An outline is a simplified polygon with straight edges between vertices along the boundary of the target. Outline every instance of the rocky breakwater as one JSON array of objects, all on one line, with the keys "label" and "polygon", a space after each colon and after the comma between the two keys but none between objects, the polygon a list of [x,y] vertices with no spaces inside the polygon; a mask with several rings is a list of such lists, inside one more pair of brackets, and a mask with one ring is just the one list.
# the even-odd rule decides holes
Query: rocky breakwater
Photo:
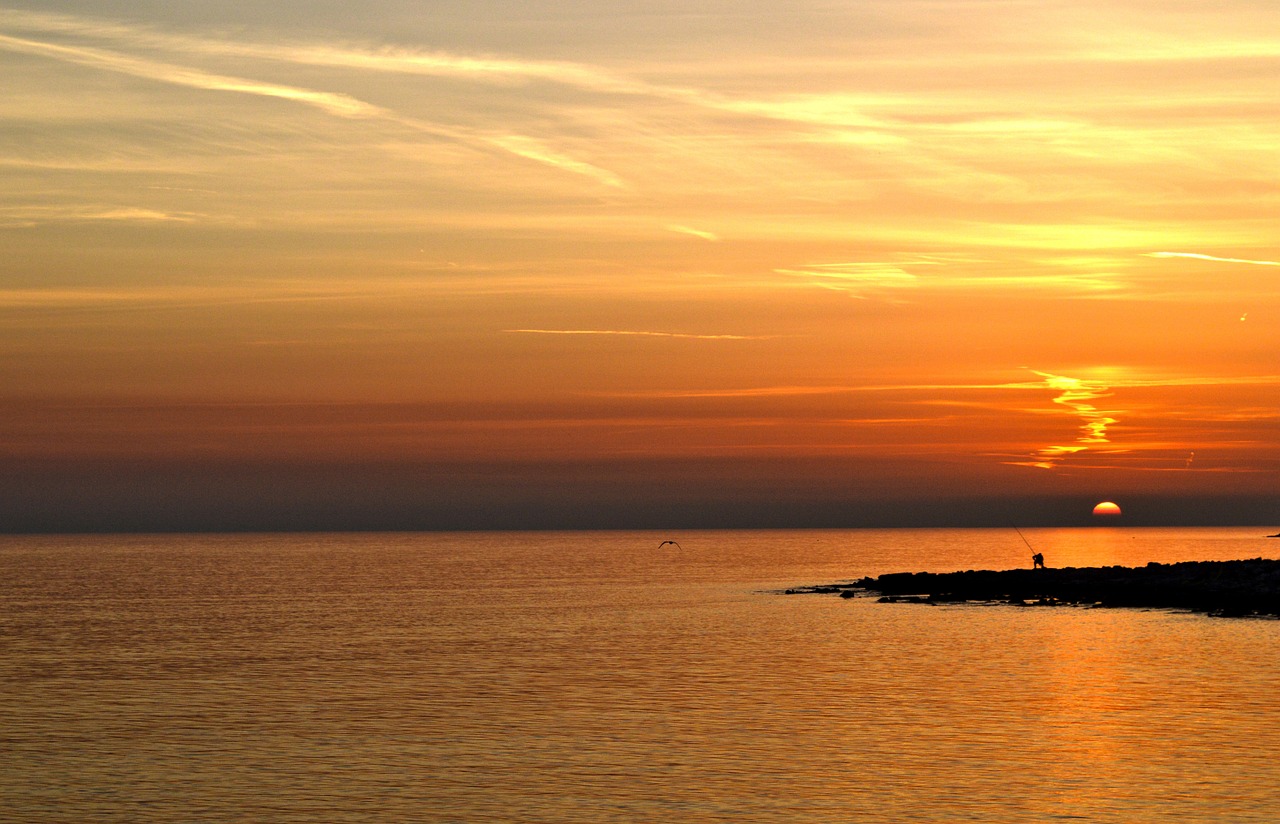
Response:
[{"label": "rocky breakwater", "polygon": [[1150,563],[1142,567],[1121,566],[1049,569],[978,570],[944,573],[891,573],[852,582],[790,589],[788,593],[830,593],[848,597],[879,594],[881,602],[933,604],[967,602],[1016,604],[1026,606],[1082,606],[1183,609],[1221,616],[1280,616],[1280,560],[1256,559],[1251,560],[1184,562],[1170,564]]}]

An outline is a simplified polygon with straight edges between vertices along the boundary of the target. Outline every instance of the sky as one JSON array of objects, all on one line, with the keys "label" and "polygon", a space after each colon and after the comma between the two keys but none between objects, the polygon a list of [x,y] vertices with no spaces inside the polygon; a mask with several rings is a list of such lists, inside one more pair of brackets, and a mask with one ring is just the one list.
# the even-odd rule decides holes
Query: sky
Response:
[{"label": "sky", "polygon": [[175,2],[41,0],[0,5],[0,531],[979,525],[1088,523],[1095,502],[1115,499],[1131,524],[1280,523],[1280,11],[1271,0],[799,0],[793,3],[534,0]]}]

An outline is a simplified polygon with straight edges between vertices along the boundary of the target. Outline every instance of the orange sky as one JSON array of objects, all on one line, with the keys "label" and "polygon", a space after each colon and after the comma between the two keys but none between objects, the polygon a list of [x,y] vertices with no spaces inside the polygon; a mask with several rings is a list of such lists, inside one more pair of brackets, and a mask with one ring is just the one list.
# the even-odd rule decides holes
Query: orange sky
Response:
[{"label": "orange sky", "polygon": [[337,505],[356,526],[639,525],[727,525],[765,506],[779,525],[903,522],[937,501],[1054,500],[1034,517],[1063,520],[1107,497],[1148,501],[1150,521],[1280,520],[1280,234],[1280,11],[1253,0],[1069,2],[879,0],[838,4],[459,2],[431,14],[404,0],[360,4],[223,2],[186,10],[142,2],[24,2],[0,8],[0,439],[9,528],[128,528],[288,524]]}]

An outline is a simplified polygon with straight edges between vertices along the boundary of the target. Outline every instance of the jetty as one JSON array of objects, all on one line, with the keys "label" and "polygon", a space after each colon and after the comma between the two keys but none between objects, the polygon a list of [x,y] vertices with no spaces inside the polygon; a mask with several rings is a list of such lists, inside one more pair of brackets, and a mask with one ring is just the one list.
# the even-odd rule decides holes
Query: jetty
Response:
[{"label": "jetty", "polygon": [[1280,560],[1256,558],[1248,560],[1183,562],[1168,564],[1153,562],[1141,567],[1106,566],[1102,567],[962,571],[941,573],[923,572],[890,573],[849,582],[787,589],[786,594],[818,593],[835,594],[846,598],[871,596],[887,603],[943,604],[974,603],[1044,607],[1065,606],[1181,609],[1223,617],[1280,616]]}]

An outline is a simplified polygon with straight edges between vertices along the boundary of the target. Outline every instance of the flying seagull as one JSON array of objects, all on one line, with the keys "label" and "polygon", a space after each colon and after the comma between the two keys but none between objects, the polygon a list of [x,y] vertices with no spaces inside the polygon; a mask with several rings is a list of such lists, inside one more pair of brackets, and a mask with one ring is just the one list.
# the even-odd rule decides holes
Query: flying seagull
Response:
[{"label": "flying seagull", "polygon": [[678,542],[671,540],[667,540],[660,543],[659,548],[661,548],[669,544],[674,545],[678,548],[682,549]]}]

